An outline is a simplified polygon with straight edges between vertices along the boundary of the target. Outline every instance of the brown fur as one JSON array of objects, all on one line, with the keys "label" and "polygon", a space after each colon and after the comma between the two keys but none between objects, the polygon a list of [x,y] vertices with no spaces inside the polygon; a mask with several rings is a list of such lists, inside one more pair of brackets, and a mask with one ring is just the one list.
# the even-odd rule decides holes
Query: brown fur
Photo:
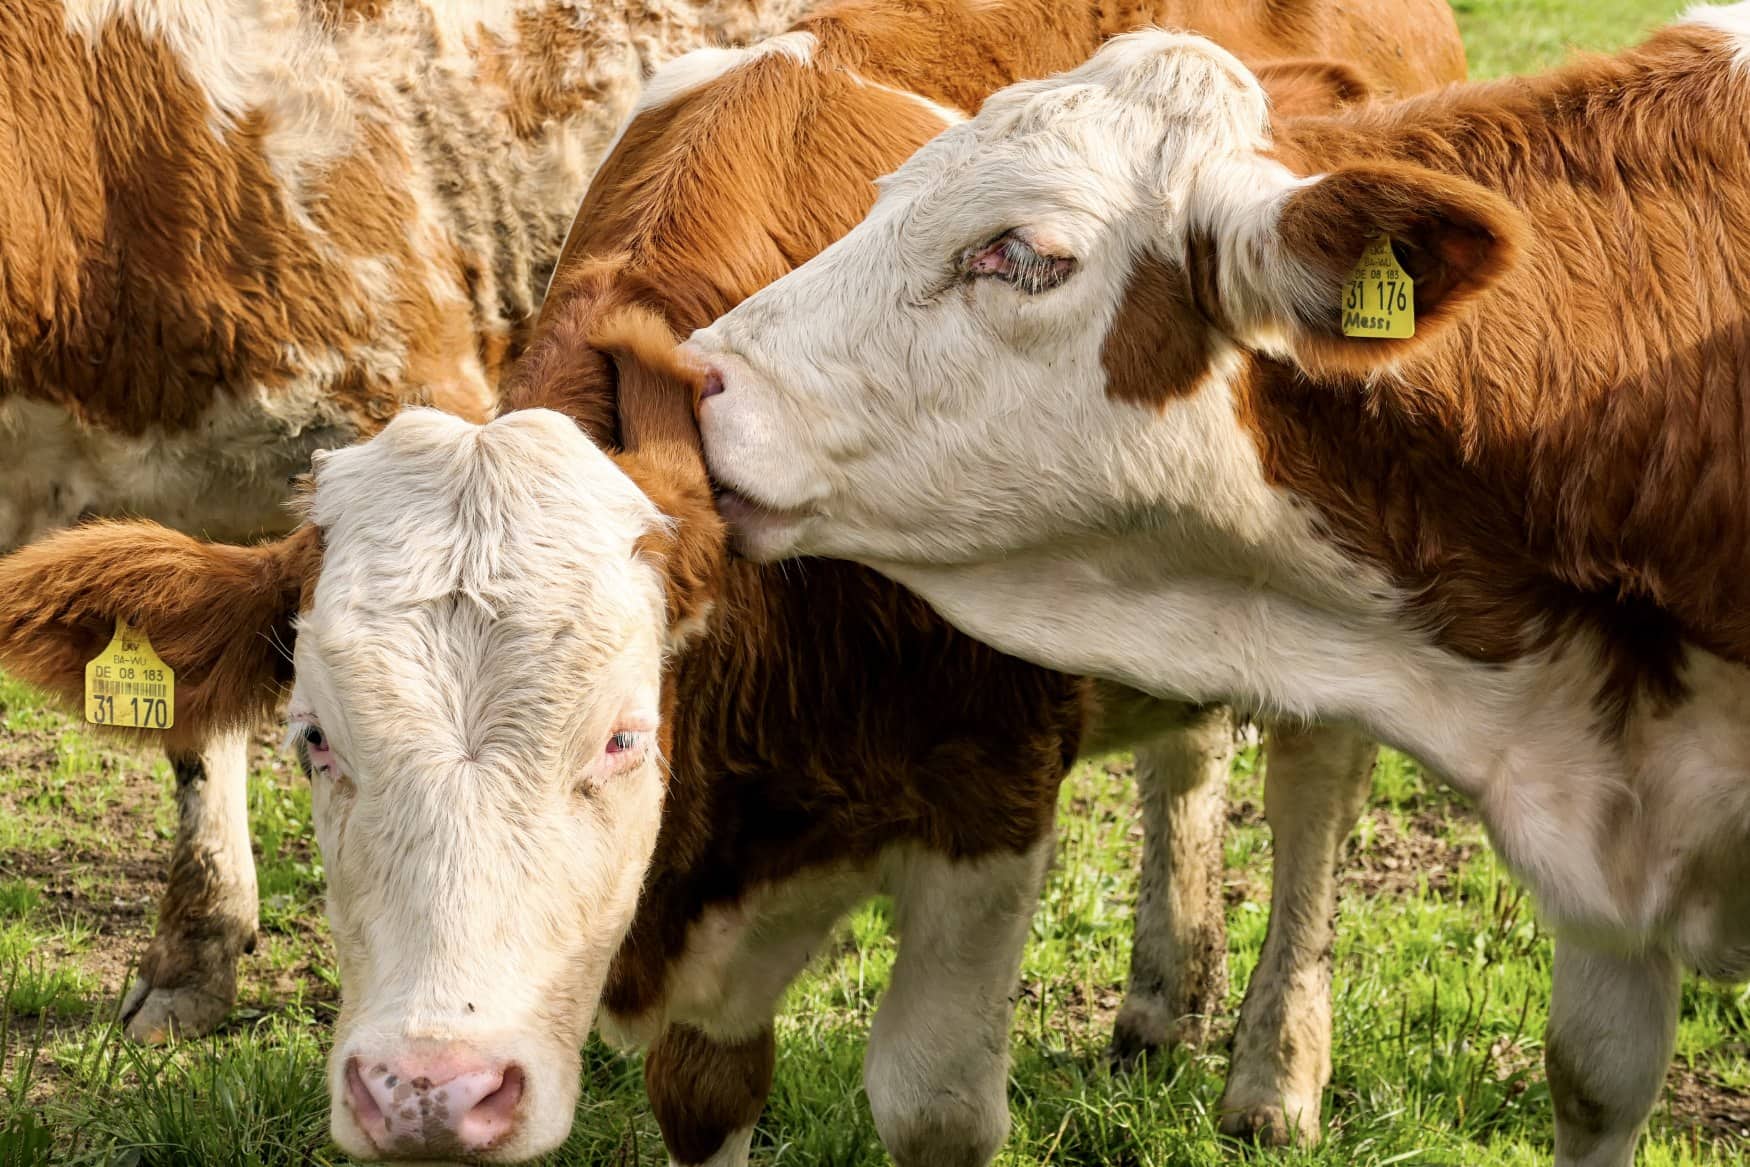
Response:
[{"label": "brown fur", "polygon": [[[493,413],[496,380],[520,352],[587,172],[632,104],[643,74],[669,56],[712,40],[747,40],[788,19],[802,0],[702,0],[694,4],[593,12],[571,0],[482,11],[483,25],[450,27],[421,0],[324,0],[296,10],[299,36],[332,51],[333,83],[302,92],[293,81],[257,75],[284,62],[227,60],[237,77],[294,105],[219,109],[237,87],[200,74],[199,52],[228,53],[221,33],[171,12],[159,32],[123,10],[98,26],[70,28],[60,0],[19,0],[0,32],[0,328],[0,459],[44,433],[79,452],[0,482],[19,509],[0,509],[0,550],[86,516],[137,515],[210,537],[246,540],[289,530],[285,484],[315,449],[368,437],[406,404],[429,404],[479,421]],[[90,473],[118,448],[179,462],[181,475]]]},{"label": "brown fur", "polygon": [[[674,712],[671,787],[645,897],[608,981],[604,1004],[624,1016],[660,1007],[669,970],[702,911],[812,867],[865,860],[905,840],[956,856],[1025,849],[1049,829],[1058,781],[1077,748],[1088,696],[1084,683],[1027,666],[959,636],[904,590],[847,563],[813,561],[781,568],[735,563],[725,570],[709,629],[672,668],[665,705]],[[627,363],[608,361],[599,332],[618,312],[659,313],[675,335],[704,324],[833,241],[869,209],[873,178],[892,169],[941,126],[921,105],[858,83],[831,65],[968,110],[996,86],[1078,63],[1105,33],[1129,28],[1090,8],[1082,25],[1060,5],[1031,0],[979,5],[858,0],[828,7],[800,24],[819,39],[813,67],[772,54],[636,118],[586,194],[530,349],[506,386],[505,408],[547,406],[569,412],[596,440],[616,443],[645,391],[691,402],[697,388],[682,376],[629,378]],[[1188,300],[1183,274],[1164,268],[1136,292],[1136,315]],[[1350,20],[1322,20],[1317,37],[1268,42],[1298,55],[1361,33]],[[1303,63],[1283,73],[1301,109],[1313,102],[1307,76],[1343,77],[1341,66],[1320,74]],[[683,514],[679,539],[720,555],[721,527],[691,531]],[[676,1113],[663,1130],[683,1142],[705,1118]],[[1195,15],[1169,5],[1134,14],[1136,23]],[[1135,349],[1110,355],[1129,368],[1149,355]],[[1410,82],[1388,70],[1381,88]],[[1200,5],[1219,24],[1229,10]],[[1463,75],[1461,55],[1443,74]],[[653,1095],[673,1084],[652,1079]]]},{"label": "brown fur", "polygon": [[[668,565],[671,616],[684,623],[714,600],[712,620],[670,671],[663,700],[672,774],[660,839],[638,915],[609,979],[606,1006],[628,1016],[659,1006],[689,925],[708,907],[809,868],[859,862],[903,841],[960,857],[1031,848],[1050,827],[1058,782],[1080,743],[1088,696],[1085,682],[1030,667],[959,636],[905,591],[851,565],[818,561],[783,569],[726,564],[687,415],[697,388],[668,352],[673,336],[704,323],[829,243],[867,211],[874,176],[893,168],[939,126],[921,106],[822,69],[801,70],[771,57],[638,119],[591,187],[530,349],[504,387],[506,408],[549,405],[573,416],[678,520],[669,541],[646,548]],[[995,86],[1076,63],[1106,34],[1153,21],[1200,24],[1218,35],[1254,23],[1251,43],[1295,57],[1360,45],[1357,61],[1382,91],[1424,83],[1376,28],[1330,3],[1238,5],[1164,5],[1122,11],[1095,6],[1066,21],[1063,7],[1032,0],[970,6],[865,0],[833,6],[805,23],[820,39],[820,61],[851,60],[861,76],[970,108]],[[1431,4],[1404,15],[1406,41],[1441,44],[1441,77],[1463,72],[1449,12]],[[183,605],[208,604],[227,621],[249,617],[217,586],[182,581]],[[117,564],[97,585],[126,587],[127,549],[61,546],[85,569],[95,553]],[[37,679],[72,692],[84,649],[63,647]],[[34,626],[42,639],[78,637],[80,624],[44,613]],[[229,691],[246,694],[274,675],[275,661],[257,660],[255,677],[236,677]],[[202,669],[171,626],[167,640],[195,679]],[[189,727],[225,711],[216,702],[177,715]],[[1444,25],[1431,39],[1410,34],[1429,14]],[[271,628],[296,606],[254,615]],[[87,598],[64,597],[68,612],[100,607]],[[202,553],[185,549],[184,567],[203,572]],[[680,1114],[674,1134],[707,1115]],[[157,639],[159,613],[138,615]],[[0,639],[2,660],[24,642]]]},{"label": "brown fur", "polygon": [[1117,313],[1103,345],[1101,357],[1108,393],[1113,399],[1157,408],[1169,400],[1195,392],[1206,376],[1213,355],[1212,338],[1204,328],[1186,328],[1185,322],[1196,310],[1186,271],[1153,255],[1143,255],[1135,264]]},{"label": "brown fur", "polygon": [[751,1127],[760,1115],[771,1084],[775,1058],[775,1040],[770,1028],[744,1041],[731,1044],[717,1042],[695,1029],[681,1024],[667,1027],[645,1057],[645,1076],[651,1105],[666,1136],[675,1131],[668,1148],[674,1162],[684,1165],[705,1163],[732,1133]]},{"label": "brown fur", "polygon": [[1272,112],[1279,117],[1327,114],[1336,109],[1374,96],[1375,89],[1355,66],[1343,61],[1334,59],[1305,58],[1263,63],[1253,70],[1270,98]]},{"label": "brown fur", "polygon": [[318,533],[307,525],[282,541],[247,548],[208,543],[144,523],[93,523],[53,536],[0,560],[0,655],[10,673],[72,699],[82,692],[85,666],[111,640],[118,617],[147,633],[160,657],[175,671],[175,724],[161,736],[168,748],[195,750],[213,731],[246,725],[272,709],[291,678],[292,620],[319,571],[321,551]]},{"label": "brown fur", "polygon": [[[1388,350],[1397,363],[1361,380],[1309,345],[1312,376],[1265,361],[1255,370],[1244,411],[1273,478],[1314,504],[1344,545],[1400,582],[1444,644],[1479,660],[1508,661],[1583,629],[1601,638],[1600,711],[1615,719],[1637,693],[1664,700],[1678,694],[1684,640],[1750,663],[1750,446],[1744,439],[1750,363],[1750,161],[1741,136],[1750,96],[1718,33],[1677,27],[1616,58],[1584,59],[1545,77],[1466,87],[1401,105],[1282,125],[1282,155],[1305,173],[1358,165],[1377,175],[1438,175],[1473,206],[1505,196],[1527,225],[1499,233],[1519,243],[1490,257],[1492,287],[1451,323]],[[1330,214],[1316,227],[1341,254],[1373,229]]]},{"label": "brown fur", "polygon": [[252,115],[222,140],[211,131],[209,99],[166,46],[125,20],[112,23],[95,52],[60,24],[60,4],[31,2],[0,37],[0,67],[7,75],[0,117],[18,120],[0,143],[0,157],[21,162],[26,178],[0,206],[0,244],[15,275],[0,315],[0,397],[12,392],[61,405],[85,423],[132,435],[154,427],[188,429],[220,394],[248,384],[278,386],[301,371],[283,355],[288,343],[307,353],[358,353],[387,334],[404,338],[409,347],[406,379],[381,376],[361,360],[334,387],[343,407],[367,433],[407,400],[444,403],[482,417],[490,401],[456,395],[467,379],[459,363],[475,352],[470,320],[454,317],[415,276],[407,157],[379,126],[323,177],[312,217],[347,257],[384,259],[398,276],[392,299],[377,300],[339,263],[324,261],[313,237],[290,219],[260,141],[267,125]]}]

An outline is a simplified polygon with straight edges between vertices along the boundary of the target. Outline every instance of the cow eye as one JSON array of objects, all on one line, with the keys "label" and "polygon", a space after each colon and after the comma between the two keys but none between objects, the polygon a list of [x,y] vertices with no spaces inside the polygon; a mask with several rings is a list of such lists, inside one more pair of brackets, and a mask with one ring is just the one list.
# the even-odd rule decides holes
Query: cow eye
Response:
[{"label": "cow eye", "polygon": [[961,254],[961,268],[969,278],[994,278],[1009,284],[1025,294],[1037,294],[1060,286],[1076,271],[1077,261],[1074,256],[1061,253],[1057,248],[1041,246],[1030,233],[1016,227],[987,242],[967,248]]},{"label": "cow eye", "polygon": [[323,732],[319,727],[312,725],[306,728],[304,732],[304,741],[308,749],[314,752],[324,752],[328,748],[326,738]]},{"label": "cow eye", "polygon": [[633,731],[623,730],[614,733],[610,738],[606,747],[606,752],[610,754],[619,754],[629,752],[636,748],[639,735]]}]

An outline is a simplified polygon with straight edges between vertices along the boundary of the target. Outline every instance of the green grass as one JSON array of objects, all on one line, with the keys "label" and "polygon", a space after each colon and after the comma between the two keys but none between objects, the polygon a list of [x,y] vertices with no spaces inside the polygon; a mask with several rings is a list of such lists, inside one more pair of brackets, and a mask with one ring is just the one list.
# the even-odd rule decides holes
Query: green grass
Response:
[{"label": "green grass", "polygon": [[[1178,1054],[1137,1074],[1111,1074],[1100,1059],[1127,962],[1139,832],[1129,780],[1085,764],[1066,786],[1058,855],[1025,958],[1013,1033],[1012,1136],[998,1161],[1006,1167],[1061,1165],[1321,1167],[1527,1167],[1548,1162],[1552,1117],[1540,1062],[1549,978],[1549,942],[1466,813],[1405,759],[1388,754],[1375,776],[1375,799],[1351,843],[1336,946],[1334,1076],[1325,1102],[1328,1136],[1317,1150],[1246,1153],[1217,1138],[1213,1111],[1227,1063],[1224,1048]],[[338,1164],[344,1161],[326,1144],[322,1061],[337,988],[321,901],[322,868],[310,842],[308,791],[282,759],[261,756],[251,775],[250,804],[264,913],[258,952],[244,962],[240,1006],[222,1034],[163,1053],[128,1047],[109,1020],[147,930],[174,826],[171,777],[160,759],[111,750],[41,703],[24,687],[0,677],[0,1165]],[[885,1163],[859,1083],[864,1036],[895,957],[886,904],[863,908],[791,993],[780,1024],[777,1081],[754,1148],[760,1167],[853,1167]],[[1677,10],[1674,4],[1628,0],[1460,0],[1457,9],[1477,76],[1539,68],[1575,47],[1613,48]],[[666,1157],[644,1098],[639,1060],[590,1045],[574,1136],[551,1164],[662,1164]],[[1750,1114],[1750,1005],[1744,989],[1690,982],[1684,993],[1676,1077],[1707,1087],[1740,1115]],[[1241,812],[1226,841],[1233,1006],[1259,956],[1270,855],[1256,755],[1236,759],[1230,794]],[[1747,1144],[1668,1091],[1643,1148],[1642,1167],[1724,1167],[1746,1161]],[[1422,840],[1402,861],[1404,839]]]},{"label": "green grass", "polygon": [[1695,0],[1451,0],[1466,46],[1473,77],[1486,77],[1535,71],[1559,62],[1574,48],[1602,51],[1623,47],[1692,5]]}]

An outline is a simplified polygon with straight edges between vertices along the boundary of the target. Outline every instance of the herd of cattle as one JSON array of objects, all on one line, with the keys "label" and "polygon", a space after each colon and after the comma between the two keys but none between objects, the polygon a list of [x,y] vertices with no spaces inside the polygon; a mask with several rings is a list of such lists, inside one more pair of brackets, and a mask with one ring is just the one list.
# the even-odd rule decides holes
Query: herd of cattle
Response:
[{"label": "herd of cattle", "polygon": [[[1333,863],[1366,795],[1377,738],[1411,751],[1466,794],[1558,933],[1546,1059],[1563,1167],[1627,1166],[1673,1050],[1680,971],[1750,973],[1750,265],[1750,6],[1698,10],[1637,48],[1531,79],[1471,84],[1446,0],[1409,0],[1372,12],[1339,0],[840,0],[594,6],[586,0],[26,0],[0,33],[0,666],[72,699],[120,620],[145,633],[177,677],[171,758],[181,816],[165,899],[123,1016],[138,1040],[209,1031],[225,1017],[258,917],[243,784],[248,731],[283,707],[311,784],[343,991],[329,1068],[334,1139],[360,1158],[524,1160],[566,1137],[588,1031],[645,1046],[648,1094],[674,1163],[743,1165],[773,1075],[773,1012],[836,920],[872,894],[893,896],[900,956],[870,1034],[864,1077],[878,1133],[899,1164],[986,1164],[1004,1141],[1010,999],[1051,846],[1058,784],[1079,754],[1134,747],[1147,836],[1129,988],[1112,1037],[1117,1057],[1201,1038],[1225,994],[1219,835],[1234,702],[1269,713],[1267,815],[1275,837],[1271,929],[1238,1021],[1222,1126],[1269,1142],[1316,1141],[1329,1065]],[[1351,335],[1342,308],[1359,257],[1383,237],[1412,285],[1413,336]]]}]

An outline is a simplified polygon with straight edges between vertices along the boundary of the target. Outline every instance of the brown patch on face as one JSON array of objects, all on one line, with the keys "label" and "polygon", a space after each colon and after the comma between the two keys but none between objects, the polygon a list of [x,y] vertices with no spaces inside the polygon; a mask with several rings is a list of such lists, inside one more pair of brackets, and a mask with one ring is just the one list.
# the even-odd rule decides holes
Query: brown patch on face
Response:
[{"label": "brown patch on face", "polygon": [[1100,354],[1106,377],[1106,392],[1111,399],[1158,410],[1171,400],[1192,394],[1206,377],[1213,354],[1210,324],[1197,312],[1185,270],[1148,252],[1137,260]]}]

